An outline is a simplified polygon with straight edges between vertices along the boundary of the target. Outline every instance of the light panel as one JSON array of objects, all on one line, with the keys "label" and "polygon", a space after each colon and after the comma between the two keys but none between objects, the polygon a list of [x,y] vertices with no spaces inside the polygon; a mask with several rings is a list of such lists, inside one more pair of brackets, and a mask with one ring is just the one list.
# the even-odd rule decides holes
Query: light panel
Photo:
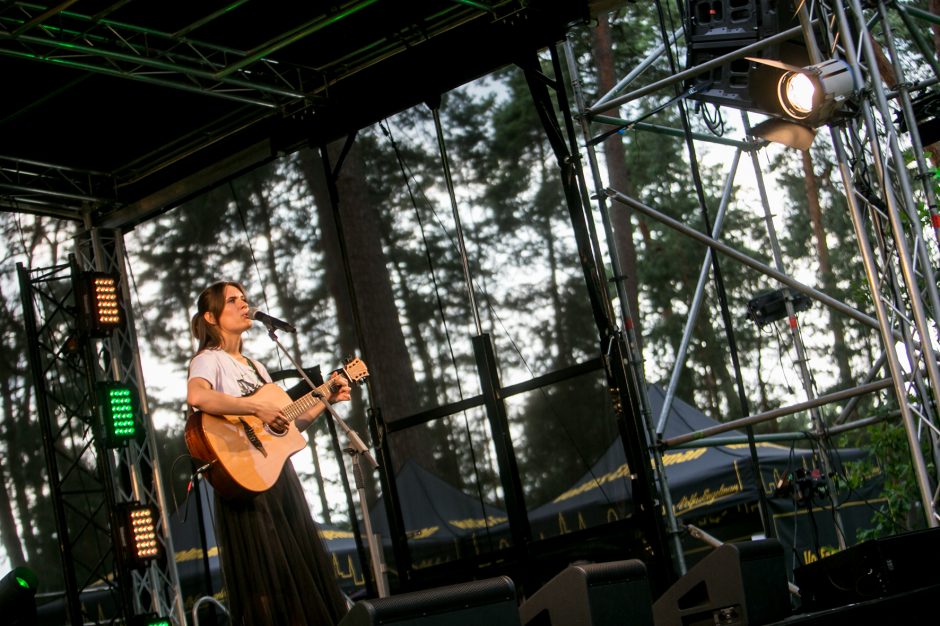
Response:
[{"label": "light panel", "polygon": [[118,275],[100,272],[85,272],[82,278],[82,312],[85,318],[85,327],[91,337],[108,337],[114,329],[120,327],[124,324],[124,315],[120,302],[120,296]]},{"label": "light panel", "polygon": [[138,405],[136,390],[125,384],[114,382],[99,382],[97,386],[98,408],[103,438],[106,447],[111,448],[121,447],[139,436]]},{"label": "light panel", "polygon": [[123,556],[128,567],[132,569],[139,569],[144,567],[154,560],[161,557],[162,549],[157,534],[158,510],[154,506],[142,504],[138,502],[122,504],[118,509],[118,514],[123,546]]}]

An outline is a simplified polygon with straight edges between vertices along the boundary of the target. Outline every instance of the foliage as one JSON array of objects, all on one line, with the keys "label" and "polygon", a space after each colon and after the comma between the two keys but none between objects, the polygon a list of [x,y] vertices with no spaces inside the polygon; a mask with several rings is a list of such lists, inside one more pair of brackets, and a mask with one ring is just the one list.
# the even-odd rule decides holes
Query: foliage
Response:
[{"label": "foliage", "polygon": [[[924,527],[923,505],[917,495],[918,489],[911,461],[910,450],[904,425],[898,422],[887,421],[867,431],[869,449],[872,459],[848,463],[846,469],[846,480],[850,488],[858,488],[876,471],[883,473],[886,478],[882,494],[887,501],[875,513],[873,527],[860,532],[859,541],[895,534]],[[924,449],[924,457],[930,458],[929,451]]]},{"label": "foliage", "polygon": [[[463,259],[431,110],[419,106],[361,131],[339,165],[339,145],[282,156],[201,195],[126,234],[141,345],[147,357],[150,405],[161,426],[158,438],[170,494],[183,494],[190,470],[181,436],[187,362],[195,349],[187,328],[197,295],[210,281],[243,281],[253,304],[294,322],[300,331],[284,340],[289,350],[329,369],[346,353],[366,353],[374,379],[350,409],[350,421],[364,434],[366,406],[390,422],[418,415],[428,421],[387,437],[393,469],[414,460],[459,489],[498,505],[504,500],[490,426],[480,406],[438,418],[441,408],[478,399],[482,390],[473,341],[480,335],[493,342],[501,385],[511,388],[599,357],[603,350],[560,176],[560,165],[546,137],[520,68],[510,67],[443,96],[439,111],[466,253]],[[726,303],[721,302],[713,263],[676,394],[722,421],[774,408],[805,395],[803,383],[817,392],[844,386],[869,367],[880,349],[876,337],[817,304],[800,316],[799,337],[782,322],[759,328],[745,318],[747,302],[779,284],[724,256],[718,258]],[[758,197],[738,185],[732,195],[719,239],[764,264],[775,265],[767,219],[778,229],[784,270],[865,312],[871,304],[831,147],[820,136],[810,155],[821,209],[814,229],[802,155],[790,150],[772,155],[774,195],[769,218]],[[529,509],[548,501],[585,475],[618,434],[603,373],[591,372],[506,396],[511,432]],[[54,568],[53,525],[44,497],[41,463],[17,437],[30,426],[32,403],[9,251],[0,278],[0,340],[6,354],[17,355],[0,368],[4,481],[16,519],[5,522],[7,552],[21,539],[26,560]],[[633,225],[643,356],[651,383],[666,378],[675,364],[706,249],[667,227],[615,204],[608,211]],[[632,127],[618,135],[627,173],[625,193],[697,230],[705,231],[715,221],[731,152]],[[913,525],[916,505],[902,430],[888,425],[871,432],[869,445],[890,479],[887,504],[876,533]],[[660,42],[658,5],[667,6],[667,30],[676,26],[672,3],[628,3],[612,15],[612,72],[624,76]],[[39,219],[20,225],[4,214],[4,239],[23,244],[18,260],[45,252],[55,260],[67,228]],[[617,115],[675,129],[684,127],[675,105],[650,114],[670,96],[658,96],[619,107]],[[594,32],[587,28],[574,31],[571,41],[587,94],[600,97],[598,68],[592,67]],[[322,516],[338,505],[339,464],[325,459],[316,477]],[[246,350],[275,370],[290,368],[260,331],[247,339]],[[634,84],[641,87],[671,75],[674,69],[661,57]],[[728,348],[732,336],[739,354],[745,403],[741,400]],[[805,341],[812,380],[800,379],[795,344]],[[760,429],[805,430],[809,418],[802,414]],[[696,132],[711,132],[693,107],[688,122]],[[887,408],[883,399],[860,404],[863,416]],[[332,446],[323,425],[313,433],[319,450]],[[323,153],[339,174],[336,180],[324,179]],[[341,189],[338,206],[331,204],[331,182]],[[602,218],[594,225],[606,241]],[[553,73],[543,54],[543,73]]]},{"label": "foliage", "polygon": [[43,218],[4,213],[0,217],[1,236],[6,243],[0,268],[0,344],[4,357],[0,363],[0,453],[3,459],[0,469],[0,479],[3,483],[3,494],[0,498],[0,534],[9,566],[25,565],[42,574],[40,582],[44,591],[61,588],[61,561],[56,540],[56,529],[40,435],[40,428],[27,355],[26,338],[16,263],[22,263],[25,269],[45,267],[62,262],[67,249],[66,244],[75,231],[71,224]]}]

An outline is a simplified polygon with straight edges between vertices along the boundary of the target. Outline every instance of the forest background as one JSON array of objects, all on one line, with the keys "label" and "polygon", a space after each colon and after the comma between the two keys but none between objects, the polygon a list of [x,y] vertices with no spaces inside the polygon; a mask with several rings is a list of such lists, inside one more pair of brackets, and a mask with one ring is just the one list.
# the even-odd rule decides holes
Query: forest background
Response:
[{"label": "forest background", "polygon": [[[190,468],[182,438],[187,364],[195,349],[187,327],[197,294],[214,279],[237,280],[246,285],[252,303],[298,325],[284,343],[307,364],[330,370],[368,341],[374,383],[340,411],[364,434],[367,408],[378,400],[386,419],[398,419],[480,393],[470,340],[475,333],[430,111],[417,106],[360,132],[343,166],[340,187],[342,227],[360,287],[350,300],[319,152],[310,148],[285,156],[214,189],[125,234],[130,286],[149,401],[160,447],[159,456],[173,507],[183,499]],[[482,326],[493,337],[503,385],[519,383],[597,358],[599,346],[556,165],[519,69],[509,67],[445,95],[440,109]],[[0,213],[0,339],[5,358],[0,361],[0,481],[0,572],[22,563],[44,573],[43,589],[61,589],[54,523],[38,433],[15,266],[46,267],[63,261],[82,225],[24,214]],[[821,132],[810,153],[768,147],[757,154],[771,192],[773,218],[789,274],[865,312],[870,309],[861,262],[825,135]],[[511,427],[529,510],[553,499],[583,474],[618,435],[602,374],[595,371],[507,399]],[[704,248],[615,204],[611,211],[617,248],[622,259],[648,381],[665,385],[673,365],[704,255]],[[783,322],[759,327],[745,316],[748,300],[779,285],[733,262],[723,262],[724,279],[751,414],[806,399],[791,335]],[[608,184],[700,230],[704,222],[693,185],[689,155],[682,139],[633,130],[614,135],[602,145],[602,167]],[[498,506],[504,502],[484,412],[471,409],[405,432],[393,441],[396,469],[410,459],[460,489]],[[601,95],[662,41],[655,3],[629,3],[598,22],[572,32],[572,42],[588,93]],[[676,395],[721,422],[742,416],[716,294],[710,282]],[[876,334],[816,304],[799,317],[815,394],[851,386],[881,352]],[[343,527],[350,524],[323,420],[312,432],[310,449],[294,457],[316,519]],[[720,239],[765,263],[773,264],[763,210],[745,157]],[[731,148],[696,142],[709,207],[714,212],[731,159]],[[741,135],[738,111],[723,111],[722,124],[705,123],[713,108],[689,107],[696,132]],[[245,349],[274,371],[290,367],[259,328],[251,333]],[[759,432],[808,430],[807,414],[760,425]],[[851,445],[869,446],[874,438],[896,439],[895,426],[885,425],[882,433],[856,432]],[[638,79],[638,86],[669,76],[670,66],[662,59]],[[675,107],[667,107],[646,120],[664,126],[681,127]],[[876,396],[859,405],[861,416],[889,409],[890,398]],[[619,111],[623,118],[636,119],[656,107],[645,99]],[[353,308],[362,320],[358,339]],[[830,419],[839,407],[826,407]]]}]

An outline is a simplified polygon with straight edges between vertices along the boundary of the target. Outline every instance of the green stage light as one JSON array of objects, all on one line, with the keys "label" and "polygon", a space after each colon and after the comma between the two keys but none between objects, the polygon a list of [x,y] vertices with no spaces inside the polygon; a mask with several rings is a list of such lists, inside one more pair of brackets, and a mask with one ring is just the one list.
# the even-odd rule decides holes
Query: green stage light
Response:
[{"label": "green stage light", "polygon": [[156,616],[155,614],[149,614],[145,615],[138,615],[131,618],[130,626],[171,626],[171,622],[168,618]]},{"label": "green stage light", "polygon": [[13,626],[23,626],[35,624],[37,619],[35,597],[39,580],[33,571],[25,567],[16,567],[0,579],[0,613],[4,618],[3,623]]},{"label": "green stage light", "polygon": [[138,405],[136,390],[122,383],[110,382],[99,382],[97,386],[98,407],[103,437],[106,447],[115,448],[125,445],[129,441],[139,436]]}]

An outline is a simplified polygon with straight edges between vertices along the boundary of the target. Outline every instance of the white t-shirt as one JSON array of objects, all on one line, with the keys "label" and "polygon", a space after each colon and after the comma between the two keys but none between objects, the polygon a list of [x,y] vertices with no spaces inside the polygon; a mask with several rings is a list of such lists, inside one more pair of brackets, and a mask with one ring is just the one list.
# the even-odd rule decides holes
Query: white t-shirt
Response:
[{"label": "white t-shirt", "polygon": [[[249,395],[265,383],[273,382],[264,366],[257,361],[251,359],[258,371],[257,373],[250,365],[240,362],[221,349],[206,349],[196,355],[191,361],[189,371],[189,380],[200,378],[209,382],[213,389],[238,397]],[[257,377],[259,372],[262,378]]]}]

